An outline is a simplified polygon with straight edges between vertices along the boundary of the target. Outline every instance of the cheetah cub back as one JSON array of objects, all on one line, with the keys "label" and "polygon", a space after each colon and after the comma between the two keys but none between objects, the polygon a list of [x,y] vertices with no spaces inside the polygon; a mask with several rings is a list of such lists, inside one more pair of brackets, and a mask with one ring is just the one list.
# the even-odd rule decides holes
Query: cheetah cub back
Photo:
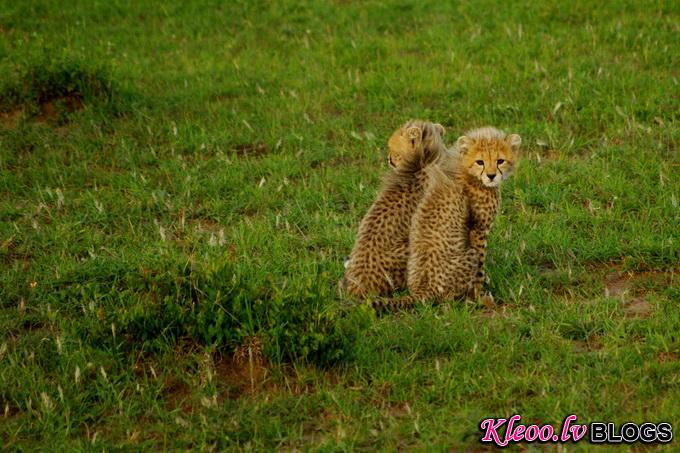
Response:
[{"label": "cheetah cub back", "polygon": [[517,134],[507,135],[496,128],[486,127],[469,131],[457,140],[450,165],[442,166],[441,173],[436,173],[414,216],[410,236],[410,256],[408,264],[408,285],[412,298],[416,300],[458,298],[472,291],[478,298],[484,279],[484,266],[488,236],[500,206],[499,184],[510,176],[516,164],[516,155],[522,140]]},{"label": "cheetah cub back", "polygon": [[425,169],[440,160],[442,155],[448,152],[442,140],[443,129],[441,125],[419,120],[411,120],[396,131],[389,140],[390,160],[395,170],[388,174],[376,199],[362,219],[353,249],[347,262],[345,275],[339,285],[341,290],[355,297],[365,297],[371,295],[385,295],[392,291],[406,288],[406,266],[408,258],[409,230],[412,216],[423,195],[426,177]]},{"label": "cheetah cub back", "polygon": [[468,220],[469,216],[469,201],[463,191],[463,187],[451,177],[451,169],[434,168],[430,169],[430,183],[421,202],[414,215],[410,233],[410,250],[407,266],[407,280],[410,296],[400,300],[393,301],[395,309],[411,305],[413,302],[433,299],[439,301],[456,298],[466,294],[472,289],[473,278],[479,266],[479,255],[476,249],[470,248]]}]

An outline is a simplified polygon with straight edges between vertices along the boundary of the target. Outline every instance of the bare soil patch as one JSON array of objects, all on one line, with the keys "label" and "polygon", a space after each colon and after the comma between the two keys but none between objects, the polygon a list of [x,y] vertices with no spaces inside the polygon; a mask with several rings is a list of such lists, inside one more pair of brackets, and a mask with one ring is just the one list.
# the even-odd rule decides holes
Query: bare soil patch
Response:
[{"label": "bare soil patch", "polygon": [[659,360],[662,362],[672,362],[680,360],[680,355],[676,353],[672,352],[661,352],[659,355]]},{"label": "bare soil patch", "polygon": [[41,101],[39,105],[40,109],[40,113],[34,117],[35,121],[40,122],[49,122],[61,119],[65,113],[72,113],[83,109],[84,105],[82,97],[79,93],[73,93],[62,97],[50,98]]},{"label": "bare soil patch", "polygon": [[4,128],[9,129],[14,129],[17,125],[20,119],[23,114],[23,108],[19,108],[14,110],[6,112],[0,112],[0,123]]},{"label": "bare soil patch", "polygon": [[643,287],[645,283],[658,284],[668,284],[674,276],[675,270],[673,269],[667,271],[655,270],[629,271],[623,271],[619,265],[614,264],[608,266],[606,275],[604,277],[604,293],[605,297],[618,297],[624,299],[628,296],[644,296],[646,292]]},{"label": "bare soil patch", "polygon": [[652,305],[644,299],[638,297],[625,304],[623,310],[626,317],[646,317],[650,315],[653,309]]},{"label": "bare soil patch", "polygon": [[623,311],[626,317],[634,318],[637,317],[648,317],[653,311],[653,305],[645,299],[648,292],[644,285],[652,285],[669,284],[675,273],[674,269],[667,271],[654,270],[632,271],[623,271],[620,265],[614,264],[607,267],[609,271],[604,278],[604,297],[617,298],[624,302]]},{"label": "bare soil patch", "polygon": [[194,408],[192,402],[192,393],[188,385],[173,375],[168,375],[164,378],[163,391],[163,396],[168,405],[173,408],[178,408],[185,414],[193,413]]},{"label": "bare soil patch", "polygon": [[585,341],[576,340],[572,340],[572,348],[574,352],[578,353],[591,352],[596,351],[602,349],[603,346],[600,335],[594,334],[588,337]]},{"label": "bare soil patch", "polygon": [[34,121],[38,123],[51,123],[65,120],[68,114],[82,110],[84,106],[83,100],[81,95],[77,93],[69,94],[70,95],[42,99],[38,104],[36,113],[34,107],[28,109],[23,106],[18,107],[8,111],[0,111],[0,124],[7,129],[12,129],[16,128],[21,118],[25,115],[27,120]]},{"label": "bare soil patch", "polygon": [[17,407],[8,403],[6,403],[0,407],[0,418],[4,418],[6,422],[10,418],[20,417],[22,415],[22,411]]},{"label": "bare soil patch", "polygon": [[216,361],[215,370],[221,390],[228,399],[235,399],[247,395],[254,395],[263,390],[272,390],[277,387],[271,382],[268,363],[262,354],[260,341],[258,337],[253,337],[237,348],[232,357],[224,357]]}]

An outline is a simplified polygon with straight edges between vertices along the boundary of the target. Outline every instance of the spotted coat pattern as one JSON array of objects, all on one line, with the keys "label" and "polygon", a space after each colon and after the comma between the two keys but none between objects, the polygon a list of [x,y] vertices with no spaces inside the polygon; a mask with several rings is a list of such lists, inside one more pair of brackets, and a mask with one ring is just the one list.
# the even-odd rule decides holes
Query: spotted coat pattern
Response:
[{"label": "spotted coat pattern", "polygon": [[472,238],[469,221],[472,216],[473,201],[467,197],[457,175],[447,175],[439,168],[433,168],[430,186],[426,192],[414,215],[410,233],[410,252],[408,264],[408,286],[411,298],[415,301],[454,299],[465,295],[472,290],[475,274],[479,271],[480,261],[480,254],[477,248],[471,247]]}]

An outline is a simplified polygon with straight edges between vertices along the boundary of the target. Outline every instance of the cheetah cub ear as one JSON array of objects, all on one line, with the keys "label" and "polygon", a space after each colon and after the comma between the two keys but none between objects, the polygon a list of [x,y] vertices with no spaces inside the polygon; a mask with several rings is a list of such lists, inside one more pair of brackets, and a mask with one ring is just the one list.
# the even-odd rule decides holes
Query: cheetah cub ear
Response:
[{"label": "cheetah cub ear", "polygon": [[464,154],[469,151],[473,143],[472,139],[470,137],[463,135],[465,136],[461,136],[457,139],[456,146],[458,150],[461,154]]},{"label": "cheetah cub ear", "polygon": [[445,133],[445,129],[441,124],[418,120],[410,120],[392,134],[388,140],[388,163],[392,168],[396,168],[404,162],[407,157],[415,153],[422,154],[427,154],[428,157],[420,156],[428,160],[437,156],[439,147],[443,147],[442,137]]},{"label": "cheetah cub ear", "polygon": [[433,126],[435,131],[442,137],[444,137],[446,133],[446,128],[445,130],[444,126],[439,123],[434,123]]},{"label": "cheetah cub ear", "polygon": [[440,141],[444,136],[446,132],[444,126],[438,123],[430,123],[426,122],[423,126],[423,142],[433,142]]},{"label": "cheetah cub ear", "polygon": [[423,131],[420,127],[416,126],[410,126],[404,131],[404,135],[410,142],[412,150],[416,149],[422,141],[423,135]]},{"label": "cheetah cub ear", "polygon": [[515,152],[519,150],[521,143],[521,137],[517,134],[512,134],[508,136],[507,135],[506,139],[506,143],[510,146],[512,151]]}]

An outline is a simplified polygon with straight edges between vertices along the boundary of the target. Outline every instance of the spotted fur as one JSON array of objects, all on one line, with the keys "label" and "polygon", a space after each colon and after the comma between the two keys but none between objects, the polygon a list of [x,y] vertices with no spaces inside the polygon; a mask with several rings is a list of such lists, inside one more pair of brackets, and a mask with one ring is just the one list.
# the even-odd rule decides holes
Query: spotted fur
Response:
[{"label": "spotted fur", "polygon": [[470,210],[470,203],[463,191],[463,186],[459,183],[457,170],[447,172],[439,167],[435,167],[430,170],[431,175],[430,182],[422,201],[415,212],[410,232],[410,253],[407,265],[407,279],[410,295],[416,301],[453,299],[467,294],[472,288],[473,278],[479,266],[479,255],[476,249],[470,247],[470,231],[468,223]]}]

